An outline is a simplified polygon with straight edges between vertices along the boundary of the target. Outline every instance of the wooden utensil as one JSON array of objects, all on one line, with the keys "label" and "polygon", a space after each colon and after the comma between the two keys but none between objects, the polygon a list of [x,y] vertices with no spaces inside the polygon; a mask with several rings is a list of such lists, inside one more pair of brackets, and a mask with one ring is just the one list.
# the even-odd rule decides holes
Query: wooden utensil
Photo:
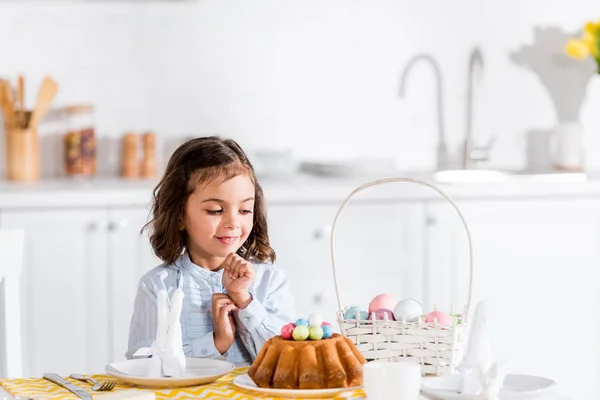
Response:
[{"label": "wooden utensil", "polygon": [[29,127],[36,127],[48,111],[51,103],[55,96],[58,90],[58,86],[56,82],[49,77],[45,77],[39,90],[36,104],[31,118],[29,123]]},{"label": "wooden utensil", "polygon": [[5,81],[0,81],[0,107],[2,108],[6,127],[7,126],[14,126],[16,123],[16,116],[14,108],[14,101],[11,88],[9,82]]},{"label": "wooden utensil", "polygon": [[19,109],[23,114],[25,110],[24,89],[24,79],[23,75],[19,75],[18,78],[18,92],[17,98],[19,106]]}]

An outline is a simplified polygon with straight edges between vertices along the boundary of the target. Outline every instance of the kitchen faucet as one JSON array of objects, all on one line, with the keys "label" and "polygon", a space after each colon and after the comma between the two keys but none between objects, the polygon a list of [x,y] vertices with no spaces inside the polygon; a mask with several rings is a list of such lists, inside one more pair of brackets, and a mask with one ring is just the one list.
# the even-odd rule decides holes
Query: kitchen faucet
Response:
[{"label": "kitchen faucet", "polygon": [[440,170],[446,168],[448,161],[448,153],[444,130],[443,92],[441,71],[437,62],[433,57],[427,54],[419,54],[411,59],[405,68],[400,83],[400,96],[404,98],[405,94],[406,79],[410,70],[417,62],[422,61],[428,62],[432,67],[436,76],[437,84],[437,115],[438,131],[437,160],[437,169]]},{"label": "kitchen faucet", "polygon": [[475,161],[489,160],[489,153],[494,141],[493,137],[485,148],[476,148],[473,136],[472,122],[473,116],[472,110],[473,106],[473,88],[475,79],[480,81],[484,65],[483,57],[480,49],[476,46],[472,51],[469,60],[469,64],[467,84],[467,91],[465,123],[465,135],[463,147],[462,162],[463,169],[469,169]]}]

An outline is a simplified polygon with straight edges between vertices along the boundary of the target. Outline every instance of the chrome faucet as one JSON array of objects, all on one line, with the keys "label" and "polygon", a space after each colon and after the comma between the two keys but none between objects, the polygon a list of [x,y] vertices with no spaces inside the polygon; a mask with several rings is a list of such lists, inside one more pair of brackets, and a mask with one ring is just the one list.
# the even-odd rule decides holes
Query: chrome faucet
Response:
[{"label": "chrome faucet", "polygon": [[444,129],[443,91],[442,83],[442,76],[441,71],[437,62],[433,57],[427,54],[419,54],[412,58],[406,66],[400,81],[400,97],[404,97],[405,93],[406,79],[410,70],[417,62],[422,61],[428,62],[432,67],[436,76],[437,90],[436,89],[437,99],[437,112],[438,134],[437,159],[437,169],[440,170],[446,168],[448,161],[448,153]]},{"label": "chrome faucet", "polygon": [[[469,63],[467,86],[465,133],[463,148],[462,167],[468,170],[474,162],[489,160],[489,153],[494,141],[493,137],[486,147],[478,148],[475,144],[473,137],[472,127],[473,89],[475,79],[480,80],[483,71],[484,65],[483,57],[480,49],[476,46],[471,53]],[[479,70],[475,69],[479,66]]]}]

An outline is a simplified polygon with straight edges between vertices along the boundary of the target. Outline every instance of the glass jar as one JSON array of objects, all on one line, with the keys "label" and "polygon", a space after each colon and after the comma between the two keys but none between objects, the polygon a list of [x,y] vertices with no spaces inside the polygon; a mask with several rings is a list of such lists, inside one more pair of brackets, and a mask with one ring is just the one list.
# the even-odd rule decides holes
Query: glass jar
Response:
[{"label": "glass jar", "polygon": [[65,135],[65,170],[67,175],[73,177],[92,177],[96,172],[96,156],[97,144],[94,126],[94,110],[92,105],[84,104],[69,106],[65,108],[66,127],[67,131]]}]

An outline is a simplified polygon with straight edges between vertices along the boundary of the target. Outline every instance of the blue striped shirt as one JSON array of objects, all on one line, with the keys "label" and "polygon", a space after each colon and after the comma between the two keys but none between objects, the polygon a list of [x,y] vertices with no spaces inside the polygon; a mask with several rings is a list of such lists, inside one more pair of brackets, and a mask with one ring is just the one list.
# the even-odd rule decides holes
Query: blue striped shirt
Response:
[{"label": "blue striped shirt", "polygon": [[173,265],[161,265],[148,272],[140,279],[130,326],[129,342],[126,357],[130,360],[136,351],[143,347],[150,347],[156,335],[157,319],[157,292],[165,288],[170,298],[178,286],[182,288],[184,295],[181,319],[183,348],[186,357],[212,358],[226,360],[238,366],[250,365],[266,341],[272,337],[279,334],[283,325],[295,320],[295,303],[287,282],[285,274],[276,265],[257,263],[253,265],[256,271],[255,280],[250,289],[252,300],[246,308],[235,312],[236,330],[234,343],[225,354],[221,355],[214,345],[212,315],[212,293],[223,293],[222,280],[223,271],[210,271],[192,263],[186,251]]}]

